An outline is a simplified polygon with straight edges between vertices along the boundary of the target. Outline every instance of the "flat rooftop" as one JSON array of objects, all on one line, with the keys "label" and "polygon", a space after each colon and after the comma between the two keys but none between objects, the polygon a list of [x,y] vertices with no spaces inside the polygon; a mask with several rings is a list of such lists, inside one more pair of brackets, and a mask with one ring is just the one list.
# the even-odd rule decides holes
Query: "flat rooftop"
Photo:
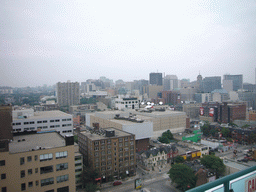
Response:
[{"label": "flat rooftop", "polygon": [[251,166],[248,165],[245,165],[241,163],[233,162],[235,161],[225,160],[224,158],[223,163],[227,166],[232,167],[237,169],[240,170],[249,169],[247,168]]},{"label": "flat rooftop", "polygon": [[66,146],[65,139],[57,133],[55,132],[48,132],[46,133],[41,133],[25,135],[15,136],[13,137],[13,141],[9,143],[9,152],[11,153],[28,152],[26,151],[38,150],[40,146],[41,148],[42,149],[47,149]]},{"label": "flat rooftop", "polygon": [[99,130],[111,130],[109,131],[114,130],[115,132],[115,136],[111,137],[106,137],[106,135],[104,134],[99,134],[95,133],[91,134],[91,133],[88,129],[88,131],[79,132],[82,134],[86,136],[91,140],[98,140],[111,138],[115,138],[128,136],[133,135],[133,134],[117,129],[110,127],[112,128],[102,128]]},{"label": "flat rooftop", "polygon": [[177,111],[165,110],[167,111],[153,111],[150,113],[144,112],[134,111],[131,113],[136,114],[143,116],[152,117],[160,117],[175,116],[186,115],[186,113],[185,112]]},{"label": "flat rooftop", "polygon": [[[72,115],[66,113],[58,110],[53,110],[55,111],[46,111],[34,112],[34,116],[29,116],[26,118],[21,118],[24,119],[32,120],[36,119],[49,118],[51,117],[56,118],[65,116],[69,116],[72,117]],[[18,118],[12,118],[15,120],[21,120]]]}]

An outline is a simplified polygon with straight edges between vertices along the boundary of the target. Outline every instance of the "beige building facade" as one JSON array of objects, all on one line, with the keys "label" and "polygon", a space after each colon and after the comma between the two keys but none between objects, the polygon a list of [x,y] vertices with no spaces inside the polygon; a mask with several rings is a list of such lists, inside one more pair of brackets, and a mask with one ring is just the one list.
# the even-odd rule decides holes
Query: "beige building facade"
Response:
[{"label": "beige building facade", "polygon": [[4,191],[17,192],[23,191],[32,192],[71,192],[76,191],[75,170],[75,150],[74,145],[66,145],[66,141],[62,136],[55,132],[50,133],[34,134],[28,135],[14,136],[13,140],[9,144],[9,151],[0,153],[0,169],[1,177],[0,184],[2,192]]}]

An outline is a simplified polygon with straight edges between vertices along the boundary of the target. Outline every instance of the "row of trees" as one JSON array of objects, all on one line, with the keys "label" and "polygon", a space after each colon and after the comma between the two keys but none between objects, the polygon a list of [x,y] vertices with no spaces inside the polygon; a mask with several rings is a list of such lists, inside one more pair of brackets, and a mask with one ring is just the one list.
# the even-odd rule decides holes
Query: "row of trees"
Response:
[{"label": "row of trees", "polygon": [[[185,161],[182,157],[178,156],[175,161],[177,162],[175,163],[169,171],[168,173],[170,178],[171,178],[172,182],[176,183],[182,191],[184,191],[192,188],[196,186],[197,178],[197,177],[192,169],[186,165],[185,165],[181,163]],[[220,158],[213,155],[206,155],[201,158],[201,162],[205,167],[213,170],[217,173],[217,177],[218,177],[223,174],[225,170],[225,166],[223,162]]]}]

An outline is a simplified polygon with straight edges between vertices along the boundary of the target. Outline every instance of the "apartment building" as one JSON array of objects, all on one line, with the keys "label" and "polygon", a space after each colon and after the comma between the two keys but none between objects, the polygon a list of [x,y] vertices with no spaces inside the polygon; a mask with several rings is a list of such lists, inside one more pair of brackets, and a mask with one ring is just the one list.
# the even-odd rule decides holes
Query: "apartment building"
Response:
[{"label": "apartment building", "polygon": [[71,82],[69,81],[65,83],[58,82],[56,86],[57,98],[57,102],[60,107],[64,107],[74,105],[78,105],[80,102],[80,98],[79,83],[77,82]]},{"label": "apartment building", "polygon": [[1,175],[0,186],[2,192],[18,192],[22,191],[33,192],[35,191],[40,192],[72,192],[76,191],[75,170],[75,149],[72,141],[72,137],[66,137],[65,139],[59,134],[55,132],[50,132],[48,133],[34,134],[15,136],[7,143],[3,143],[1,140],[0,157],[0,171]]},{"label": "apartment building", "polygon": [[51,131],[55,131],[59,133],[64,136],[68,135],[73,134],[73,119],[72,115],[70,115],[61,111],[44,111],[36,112],[35,113],[33,109],[26,109],[22,110],[13,110],[12,113],[13,121],[12,119],[13,133],[16,134],[23,132],[28,132],[35,131],[40,132]]},{"label": "apartment building", "polygon": [[94,169],[98,169],[102,180],[108,181],[111,176],[118,179],[124,174],[131,176],[136,174],[135,166],[136,166],[135,140],[135,135],[113,128],[107,128],[105,129],[94,129],[83,131],[78,134],[78,138],[79,150],[83,154],[84,164],[88,166],[88,165]]}]

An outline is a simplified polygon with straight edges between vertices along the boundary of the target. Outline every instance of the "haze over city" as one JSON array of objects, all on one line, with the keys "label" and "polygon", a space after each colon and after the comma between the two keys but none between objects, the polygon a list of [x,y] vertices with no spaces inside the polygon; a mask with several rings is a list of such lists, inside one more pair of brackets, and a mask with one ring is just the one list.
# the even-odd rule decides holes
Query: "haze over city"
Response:
[{"label": "haze over city", "polygon": [[87,79],[98,79],[101,75],[114,80],[122,79],[128,81],[143,79],[149,79],[149,72],[158,72],[177,75],[179,79],[188,78],[193,82],[199,73],[204,77],[209,76],[222,76],[226,74],[243,74],[244,82],[255,83],[256,23],[256,1],[211,1],[199,0],[191,1],[187,0],[179,1],[79,1],[19,1],[3,0],[0,4],[0,19],[1,23],[0,38],[0,78],[1,86],[21,87],[26,86],[36,86],[45,84],[52,85],[60,81],[63,82],[68,80],[81,82]]}]

